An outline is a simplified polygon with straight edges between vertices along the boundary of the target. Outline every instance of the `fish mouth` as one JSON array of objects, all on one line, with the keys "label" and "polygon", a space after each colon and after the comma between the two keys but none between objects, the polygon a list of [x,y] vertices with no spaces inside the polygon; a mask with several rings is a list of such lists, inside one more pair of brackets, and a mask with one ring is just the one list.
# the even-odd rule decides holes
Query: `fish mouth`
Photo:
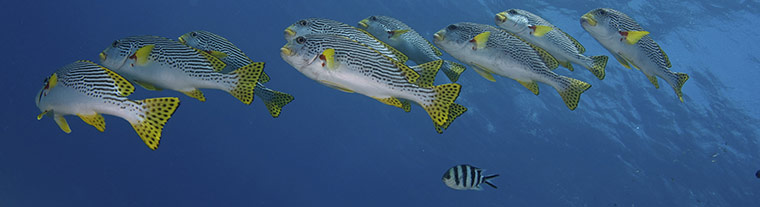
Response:
[{"label": "fish mouth", "polygon": [[589,13],[586,13],[588,14],[584,14],[581,18],[581,21],[584,22],[585,22],[592,26],[596,26],[597,25],[597,21],[595,19],[594,15]]},{"label": "fish mouth", "polygon": [[290,26],[284,30],[284,34],[289,37],[292,37],[296,35],[296,33],[292,28],[292,26]]},{"label": "fish mouth", "polygon": [[441,30],[433,34],[435,40],[437,41],[441,41],[445,39],[444,34],[445,36],[445,31],[443,30]]},{"label": "fish mouth", "polygon": [[183,44],[186,44],[186,39],[185,41],[184,35],[179,37],[178,38],[179,42]]},{"label": "fish mouth", "polygon": [[107,56],[104,52],[101,52],[99,55],[100,61],[103,62],[106,60]]},{"label": "fish mouth", "polygon": [[496,14],[495,19],[498,22],[505,22],[507,19],[506,13],[504,12],[503,12]]},{"label": "fish mouth", "polygon": [[291,49],[284,46],[280,48],[281,55],[282,54],[287,56],[291,56],[293,55],[293,51]]},{"label": "fish mouth", "polygon": [[361,27],[366,28],[368,28],[368,24],[369,20],[365,19],[362,20],[358,23]]}]

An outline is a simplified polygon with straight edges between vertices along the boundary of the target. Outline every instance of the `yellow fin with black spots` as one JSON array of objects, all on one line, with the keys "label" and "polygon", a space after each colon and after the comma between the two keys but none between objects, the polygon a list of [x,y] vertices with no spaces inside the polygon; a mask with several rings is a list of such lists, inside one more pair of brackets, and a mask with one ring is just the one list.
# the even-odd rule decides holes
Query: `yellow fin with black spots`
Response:
[{"label": "yellow fin with black spots", "polygon": [[558,61],[558,63],[562,66],[566,68],[570,71],[574,71],[574,69],[571,62],[569,61]]},{"label": "yellow fin with black spots", "polygon": [[575,79],[567,77],[562,76],[569,84],[558,90],[559,93],[566,105],[570,110],[574,110],[578,105],[580,98],[581,94],[587,90],[592,86],[585,82]]},{"label": "yellow fin with black spots", "polygon": [[[81,60],[77,62],[83,62],[98,66],[98,67],[106,72],[110,78],[114,81],[114,85],[116,86],[120,96],[128,96],[133,93],[135,89],[133,85],[128,81],[120,75],[107,68],[106,68],[91,61],[87,60]],[[51,80],[53,79],[51,76]]]},{"label": "yellow fin with black spots", "polygon": [[289,94],[267,88],[259,84],[257,84],[255,91],[256,91],[256,95],[260,97],[263,101],[269,112],[272,117],[275,118],[279,117],[283,107],[295,99],[293,96]]},{"label": "yellow fin with black spots", "polygon": [[419,77],[416,82],[417,85],[423,87],[432,87],[436,76],[439,70],[443,64],[443,60],[437,60],[425,63],[415,66],[410,67],[416,70],[414,71],[419,71]]},{"label": "yellow fin with black spots", "polygon": [[231,75],[237,75],[237,82],[228,92],[235,97],[245,104],[249,104],[253,101],[256,84],[260,77],[264,69],[265,63],[263,62],[254,62],[250,64],[237,69],[229,73]]},{"label": "yellow fin with black spots", "polygon": [[457,82],[462,73],[466,70],[465,66],[455,62],[449,61],[444,61],[444,63],[441,69],[451,82]]},{"label": "yellow fin with black spots", "polygon": [[179,98],[173,97],[166,97],[162,98],[151,98],[137,101],[142,107],[142,113],[138,115],[143,119],[130,124],[148,147],[153,150],[157,150],[161,138],[162,130],[165,124],[171,117],[179,105]]},{"label": "yellow fin with black spots", "polygon": [[539,88],[538,84],[534,81],[524,82],[526,81],[515,80],[518,82],[528,89],[536,95],[540,94],[539,93]]},{"label": "yellow fin with black spots", "polygon": [[568,34],[563,31],[562,33],[571,40],[578,50],[580,54],[586,53],[585,52],[586,50],[584,46],[580,44],[577,40]]},{"label": "yellow fin with black spots", "polygon": [[433,100],[431,104],[427,105],[423,105],[423,107],[427,112],[436,125],[444,125],[448,121],[449,117],[449,108],[454,102],[457,98],[459,94],[461,89],[461,85],[454,83],[447,84],[439,85],[434,87],[436,93]]},{"label": "yellow fin with black spots", "polygon": [[441,125],[435,125],[435,128],[438,133],[441,134],[443,133],[443,130],[447,129],[455,119],[462,115],[462,114],[468,110],[467,108],[461,105],[453,102],[449,109],[449,113],[447,122],[445,124]]},{"label": "yellow fin with black spots", "polygon": [[659,86],[657,78],[655,75],[647,75],[645,74],[650,82],[654,85],[656,89],[659,89]]},{"label": "yellow fin with black spots", "polygon": [[103,132],[105,129],[105,122],[103,116],[99,114],[95,113],[91,115],[87,115],[77,114],[78,118],[79,117],[86,123],[95,127],[98,131]]},{"label": "yellow fin with black spots", "polygon": [[430,47],[434,52],[436,56],[442,56],[443,54],[442,52],[429,41],[428,42],[426,38],[426,40],[427,42]]},{"label": "yellow fin with black spots", "polygon": [[593,61],[591,66],[592,67],[588,68],[599,80],[603,80],[606,75],[605,69],[607,64],[608,58],[607,56],[601,55],[599,56],[594,56],[590,57]]},{"label": "yellow fin with black spots", "polygon": [[372,97],[380,102],[388,105],[397,107],[405,110],[406,112],[406,109],[404,109],[404,103],[400,100],[394,97],[382,98],[380,98]]},{"label": "yellow fin with black spots", "polygon": [[219,72],[223,70],[226,66],[226,64],[218,58],[208,52],[193,48],[206,59],[209,61],[215,72]]},{"label": "yellow fin with black spots", "polygon": [[204,94],[198,89],[192,89],[194,90],[186,91],[180,91],[184,94],[188,96],[196,99],[202,102],[206,102],[204,101],[206,100]]}]

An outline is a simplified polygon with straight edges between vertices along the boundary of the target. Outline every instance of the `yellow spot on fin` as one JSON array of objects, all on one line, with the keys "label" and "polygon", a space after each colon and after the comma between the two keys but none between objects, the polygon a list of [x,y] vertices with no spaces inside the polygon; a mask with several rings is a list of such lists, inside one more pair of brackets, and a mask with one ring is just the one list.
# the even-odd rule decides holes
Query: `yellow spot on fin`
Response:
[{"label": "yellow spot on fin", "polygon": [[104,118],[99,114],[95,113],[91,115],[87,115],[77,114],[84,122],[93,126],[99,131],[102,132],[105,130],[105,123]]},{"label": "yellow spot on fin", "polygon": [[139,136],[150,149],[155,150],[158,148],[163,128],[165,124],[171,117],[179,105],[179,98],[175,97],[166,97],[162,98],[154,98],[137,101],[142,107],[142,114],[138,115],[144,119],[132,124],[132,126]]},{"label": "yellow spot on fin", "polygon": [[411,110],[411,105],[409,101],[405,100],[401,100],[402,105],[401,109],[402,109],[406,112],[410,112]]},{"label": "yellow spot on fin", "polygon": [[433,100],[431,104],[427,105],[423,105],[424,110],[425,109],[436,125],[444,125],[449,119],[449,108],[454,102],[457,98],[459,94],[461,89],[461,85],[453,83],[447,84],[439,85],[434,87],[436,93]]},{"label": "yellow spot on fin", "polygon": [[262,73],[258,81],[260,83],[265,83],[269,82],[271,78],[270,77],[270,76],[263,71],[262,72]]},{"label": "yellow spot on fin", "polygon": [[206,102],[204,101],[206,100],[204,95],[201,91],[197,89],[194,89],[190,91],[180,91],[184,94],[188,96],[196,99],[202,102]]},{"label": "yellow spot on fin", "polygon": [[553,28],[549,26],[539,25],[534,25],[536,26],[531,26],[531,29],[533,29],[532,35],[534,36],[541,37],[552,30],[553,30]]},{"label": "yellow spot on fin", "polygon": [[456,103],[452,103],[452,104],[449,108],[449,112],[448,119],[446,123],[442,125],[435,125],[435,128],[438,133],[441,134],[443,133],[443,130],[447,129],[454,120],[460,116],[469,109],[461,105]]},{"label": "yellow spot on fin", "polygon": [[492,82],[493,82],[497,81],[495,79],[489,70],[486,68],[477,64],[474,64],[473,67],[476,72],[481,76],[486,79]]},{"label": "yellow spot on fin", "polygon": [[222,71],[226,66],[227,65],[216,57],[209,53],[198,49],[192,48],[194,49],[202,56],[209,61],[214,71],[217,72]]},{"label": "yellow spot on fin", "polygon": [[226,53],[218,51],[208,51],[208,53],[217,58],[220,59],[224,58],[228,56]]},{"label": "yellow spot on fin", "polygon": [[577,40],[568,34],[564,32],[562,32],[563,34],[571,40],[576,47],[580,54],[585,53],[586,50],[584,46],[580,44]]},{"label": "yellow spot on fin", "polygon": [[[626,36],[625,34],[625,38],[627,44],[633,45],[636,44],[639,40],[649,33],[648,31],[628,31]],[[623,33],[625,33],[624,31]]]},{"label": "yellow spot on fin", "polygon": [[273,90],[270,89],[257,84],[255,91],[257,96],[261,97],[271,116],[275,118],[279,117],[283,107],[295,99],[292,95],[285,93]]},{"label": "yellow spot on fin", "polygon": [[328,48],[323,51],[320,57],[321,60],[322,58],[325,62],[325,66],[324,64],[323,67],[327,67],[329,69],[335,69],[339,66],[337,61],[335,59],[335,50],[332,48]]},{"label": "yellow spot on fin", "polygon": [[47,110],[42,112],[37,116],[37,120],[41,120],[45,115],[49,113],[49,110]]},{"label": "yellow spot on fin", "polygon": [[66,133],[70,133],[71,131],[71,130],[65,118],[61,115],[55,114],[54,117],[55,122],[56,122],[60,129]]},{"label": "yellow spot on fin", "polygon": [[437,60],[414,66],[411,67],[416,71],[420,71],[419,73],[420,77],[416,82],[417,85],[423,87],[432,87],[436,76],[443,63],[443,60]]},{"label": "yellow spot on fin", "polygon": [[626,60],[626,59],[621,56],[622,55],[616,54],[613,53],[613,58],[614,56],[616,60],[623,66],[628,69],[632,69],[630,65]]},{"label": "yellow spot on fin", "polygon": [[585,82],[575,79],[567,77],[562,76],[562,78],[566,79],[569,84],[558,90],[559,93],[566,105],[570,110],[574,110],[578,105],[580,99],[580,95],[591,87],[591,85]]},{"label": "yellow spot on fin", "polygon": [[392,31],[388,31],[389,37],[389,39],[394,39],[398,38],[403,34],[409,32],[409,30],[394,30]]},{"label": "yellow spot on fin", "polygon": [[134,55],[136,60],[136,64],[141,66],[147,64],[148,62],[148,58],[152,51],[155,47],[155,45],[151,44],[152,45],[148,45],[144,46],[136,51]]},{"label": "yellow spot on fin", "polygon": [[593,61],[591,66],[592,67],[588,68],[599,80],[603,80],[606,75],[605,69],[607,64],[608,58],[607,56],[601,55],[599,56],[594,56],[590,57]]},{"label": "yellow spot on fin", "polygon": [[78,62],[86,62],[99,67],[106,72],[109,76],[114,81],[114,85],[116,86],[120,96],[128,96],[133,93],[135,89],[133,85],[128,81],[120,75],[113,71],[97,64],[88,60],[81,60]]},{"label": "yellow spot on fin", "polygon": [[536,95],[540,94],[539,93],[539,88],[538,84],[534,81],[526,82],[518,80],[515,81],[517,81],[532,92]]},{"label": "yellow spot on fin", "polygon": [[157,91],[163,90],[160,88],[149,83],[140,81],[134,80],[135,83],[148,90]]},{"label": "yellow spot on fin", "polygon": [[486,44],[489,38],[491,33],[490,31],[486,31],[475,36],[470,42],[472,42],[476,45],[474,47],[473,45],[473,50],[482,49],[486,47]]},{"label": "yellow spot on fin", "polygon": [[235,86],[230,90],[228,92],[235,97],[245,104],[249,104],[253,101],[254,95],[254,91],[256,84],[260,77],[263,71],[265,63],[263,62],[254,62],[250,64],[245,66],[244,66],[229,73],[229,74],[237,76],[237,82]]},{"label": "yellow spot on fin", "polygon": [[656,89],[659,89],[659,86],[657,78],[655,75],[649,75],[645,74],[650,82],[654,85]]}]

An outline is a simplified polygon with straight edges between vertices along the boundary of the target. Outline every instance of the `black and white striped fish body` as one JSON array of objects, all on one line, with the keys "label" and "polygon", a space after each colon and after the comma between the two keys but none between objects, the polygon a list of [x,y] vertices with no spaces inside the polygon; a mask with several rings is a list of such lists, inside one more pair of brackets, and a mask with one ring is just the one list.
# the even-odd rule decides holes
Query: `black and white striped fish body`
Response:
[{"label": "black and white striped fish body", "polygon": [[489,181],[490,180],[500,175],[496,174],[487,176],[483,175],[484,170],[467,164],[463,164],[461,165],[457,165],[450,168],[445,172],[441,180],[449,187],[456,190],[482,190],[482,187],[479,185],[484,183],[496,189],[498,187]]},{"label": "black and white striped fish body", "polygon": [[[433,61],[441,60],[442,53],[432,44],[409,26],[397,19],[386,16],[371,16],[359,22],[359,28],[363,29],[378,39],[395,48],[405,54],[409,59],[417,64],[422,64]],[[461,74],[466,68],[459,64],[449,61],[445,61],[441,69],[452,82],[456,82]]]},{"label": "black and white striped fish body", "polygon": [[585,48],[576,40],[571,36],[539,16],[527,11],[518,9],[510,9],[503,12],[496,14],[495,21],[498,26],[526,41],[540,47],[555,57],[559,64],[573,71],[572,63],[581,65],[590,71],[601,80],[605,75],[605,69],[608,58],[605,56],[596,56],[590,57],[583,55]]},{"label": "black and white striped fish body", "polygon": [[[311,34],[298,37],[281,48],[281,56],[288,63],[306,76],[325,85],[347,92],[356,92],[376,99],[386,104],[402,108],[402,101],[406,100],[414,102],[422,106],[429,114],[437,126],[445,125],[449,118],[449,108],[457,97],[461,86],[457,84],[446,84],[432,87],[432,77],[421,77],[408,67],[385,56],[368,47],[346,37],[328,34]],[[427,69],[436,69],[434,65]],[[414,84],[418,81],[426,83]]]},{"label": "black and white striped fish body", "polygon": [[216,58],[203,52],[170,39],[156,36],[132,36],[115,41],[100,54],[101,62],[105,67],[110,68],[127,78],[134,81],[147,89],[155,90],[166,89],[175,90],[202,101],[206,99],[200,89],[218,89],[228,92],[246,104],[250,104],[253,99],[253,92],[255,84],[263,70],[264,63],[254,63],[238,69],[228,74],[219,73],[226,65]]},{"label": "black and white striped fish body", "polygon": [[52,75],[46,79],[44,87],[37,95],[36,104],[42,112],[37,119],[41,119],[44,115],[51,115],[62,130],[67,133],[71,132],[70,128],[63,116],[68,115],[77,115],[85,122],[95,127],[101,132],[105,130],[105,121],[101,114],[107,114],[123,118],[131,124],[148,147],[154,150],[158,147],[163,126],[179,105],[179,100],[175,97],[155,98],[140,100],[132,100],[125,98],[134,91],[134,87],[124,78],[112,71],[89,61],[78,61],[61,68]]},{"label": "black and white striped fish body", "polygon": [[655,87],[659,88],[657,77],[662,78],[671,85],[679,99],[683,102],[683,96],[681,89],[690,76],[684,73],[673,72],[669,69],[672,67],[668,57],[663,50],[641,26],[633,19],[627,15],[619,11],[606,8],[598,8],[590,11],[582,16],[581,21],[582,27],[603,46],[626,68],[636,68],[643,72]]},{"label": "black and white striped fish body", "polygon": [[492,74],[515,79],[538,96],[538,82],[552,86],[558,91],[567,107],[573,110],[577,107],[581,94],[591,86],[585,82],[556,74],[551,70],[557,67],[557,61],[547,53],[539,48],[531,45],[503,30],[489,25],[470,23],[456,23],[448,26],[435,34],[435,43],[448,53],[462,62],[470,65],[482,76],[491,81],[495,81]]},{"label": "black and white striped fish body", "polygon": [[[255,62],[244,54],[242,50],[225,38],[219,35],[206,31],[191,31],[179,37],[179,42],[196,49],[200,50],[217,58],[227,65],[221,72],[226,73],[235,69],[247,66]],[[279,117],[283,107],[295,99],[289,94],[267,88],[263,83],[268,82],[270,78],[263,71],[255,86],[255,95],[262,100],[273,118]]]},{"label": "black and white striped fish body", "polygon": [[376,50],[380,53],[402,63],[406,62],[408,59],[404,54],[392,47],[377,39],[373,36],[365,31],[347,24],[330,19],[318,18],[306,18],[298,21],[286,28],[284,33],[285,39],[289,42],[296,38],[298,36],[302,36],[310,34],[330,34],[343,36],[356,41]]}]

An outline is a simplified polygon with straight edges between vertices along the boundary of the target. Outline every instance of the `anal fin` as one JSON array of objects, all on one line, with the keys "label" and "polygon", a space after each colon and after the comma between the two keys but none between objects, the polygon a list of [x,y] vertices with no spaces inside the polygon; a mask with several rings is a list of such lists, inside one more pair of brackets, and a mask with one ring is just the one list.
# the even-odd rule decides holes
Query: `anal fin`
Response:
[{"label": "anal fin", "polygon": [[481,76],[486,79],[492,82],[493,82],[497,81],[495,79],[488,69],[484,67],[477,64],[473,64],[473,67],[476,72]]},{"label": "anal fin", "polygon": [[71,131],[70,127],[67,122],[65,118],[62,115],[56,114],[54,116],[55,123],[56,122],[60,129],[66,133],[70,133]]},{"label": "anal fin", "polygon": [[629,63],[619,54],[613,54],[613,57],[623,66],[628,69],[632,69]]},{"label": "anal fin", "polygon": [[148,90],[156,91],[160,91],[163,90],[163,89],[156,86],[152,84],[145,82],[135,80],[134,82],[138,85],[139,85],[144,88]]},{"label": "anal fin", "polygon": [[98,131],[103,132],[105,129],[105,122],[103,116],[97,113],[95,113],[91,115],[87,115],[77,114],[78,118],[79,117],[86,123],[95,127]]},{"label": "anal fin", "polygon": [[654,85],[656,89],[659,89],[659,86],[657,78],[655,75],[651,75],[645,74],[650,82]]},{"label": "anal fin", "polygon": [[206,102],[204,101],[206,100],[204,95],[201,91],[197,89],[194,89],[190,91],[183,91],[181,92],[188,96],[193,98],[197,99],[202,102]]},{"label": "anal fin", "polygon": [[540,94],[539,93],[539,89],[538,84],[534,81],[527,82],[518,80],[515,80],[518,82],[528,89],[536,95]]}]

